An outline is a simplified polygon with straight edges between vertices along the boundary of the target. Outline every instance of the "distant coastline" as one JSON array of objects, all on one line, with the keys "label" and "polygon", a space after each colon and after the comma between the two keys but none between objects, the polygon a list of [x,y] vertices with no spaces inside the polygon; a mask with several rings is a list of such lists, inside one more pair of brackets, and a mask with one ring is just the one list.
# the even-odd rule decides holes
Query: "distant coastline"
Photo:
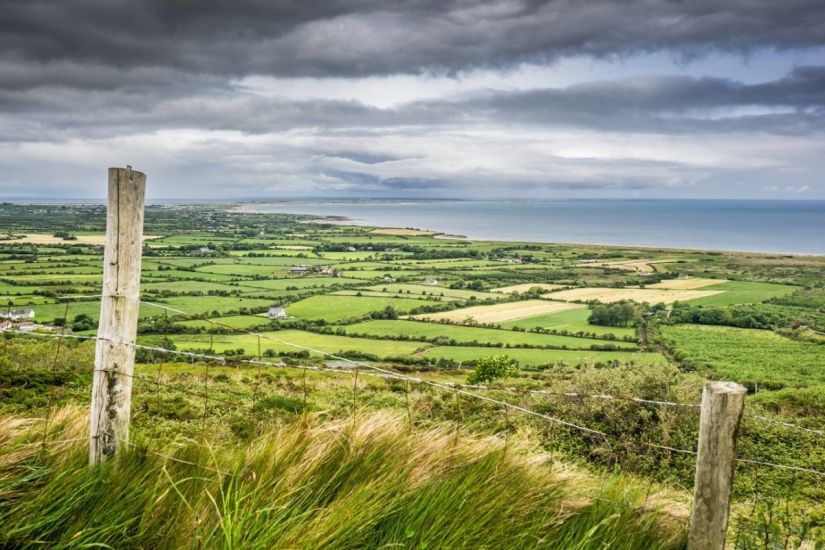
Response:
[{"label": "distant coastline", "polygon": [[307,201],[249,202],[237,206],[235,211],[298,214],[317,217],[316,222],[382,227],[427,229],[440,234],[465,236],[470,240],[513,242],[562,243],[659,248],[825,256],[825,201],[653,200],[581,200],[548,201],[388,201]]}]

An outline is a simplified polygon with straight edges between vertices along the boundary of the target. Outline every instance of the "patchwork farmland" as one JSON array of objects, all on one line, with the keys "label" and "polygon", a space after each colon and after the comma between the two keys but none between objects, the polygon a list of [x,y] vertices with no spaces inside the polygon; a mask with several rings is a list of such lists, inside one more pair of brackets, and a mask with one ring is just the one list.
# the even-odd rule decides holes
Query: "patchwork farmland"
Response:
[{"label": "patchwork farmland", "polygon": [[[692,484],[691,455],[663,452],[639,453],[638,440],[690,450],[695,441],[696,408],[659,408],[655,401],[696,403],[703,380],[723,378],[745,384],[755,395],[748,398],[748,412],[807,429],[789,434],[745,425],[741,448],[757,458],[825,470],[825,453],[813,434],[825,428],[822,412],[825,317],[825,259],[696,251],[662,251],[562,244],[484,242],[441,238],[435,231],[353,227],[297,216],[229,212],[213,206],[148,207],[142,263],[135,398],[133,413],[136,434],[179,435],[191,441],[208,433],[231,448],[244,448],[258,436],[258,421],[273,429],[298,423],[355,418],[361,410],[394,414],[416,429],[449,424],[452,442],[461,431],[478,431],[507,441],[511,434],[590,469],[612,471],[618,455],[629,473],[659,483]],[[0,375],[0,410],[46,417],[53,406],[88,401],[88,381],[70,368],[91,364],[93,345],[100,313],[102,250],[92,236],[102,236],[103,214],[92,206],[48,221],[20,206],[5,214],[0,213],[7,234],[0,242],[0,295],[4,344]],[[471,402],[450,384],[461,384],[493,359],[513,366],[505,378],[484,389],[494,402]],[[610,435],[610,441],[507,412],[498,406],[501,399],[549,417],[565,418]],[[753,508],[754,485],[740,472],[734,515]],[[793,479],[759,471],[759,483],[769,492],[786,495]],[[817,518],[821,510],[798,498],[787,507]],[[21,379],[23,363],[37,366],[39,378]],[[804,491],[821,501],[825,491],[809,482]],[[446,385],[423,390],[415,380]],[[782,454],[790,441],[800,452]],[[410,379],[384,379],[387,372]],[[70,330],[70,339],[53,338]]]}]

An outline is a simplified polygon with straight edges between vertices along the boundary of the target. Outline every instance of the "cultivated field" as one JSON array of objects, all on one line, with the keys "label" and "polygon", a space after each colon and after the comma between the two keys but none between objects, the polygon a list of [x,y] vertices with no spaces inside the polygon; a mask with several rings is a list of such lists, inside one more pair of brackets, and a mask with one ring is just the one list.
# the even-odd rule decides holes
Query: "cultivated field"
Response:
[{"label": "cultivated field", "polygon": [[623,288],[619,289],[609,288],[580,288],[553,293],[549,296],[554,300],[577,301],[584,301],[597,300],[604,303],[611,303],[623,300],[633,300],[639,302],[647,302],[652,304],[663,302],[667,304],[677,301],[684,301],[707,297],[722,293],[722,290],[684,290]]},{"label": "cultivated field", "polygon": [[627,261],[623,260],[613,261],[589,260],[578,264],[579,267],[608,267],[614,269],[619,269],[633,271],[655,271],[654,264],[669,263],[673,263],[679,261],[676,259],[669,259],[647,260],[646,259]]},{"label": "cultivated field", "polygon": [[545,290],[555,290],[563,287],[563,285],[559,285],[542,283],[527,283],[523,284],[515,285],[493,289],[491,289],[491,292],[504,293],[508,294],[513,292],[524,293],[535,287],[539,287]]},{"label": "cultivated field", "polygon": [[720,285],[728,281],[721,281],[717,279],[695,278],[690,278],[686,279],[668,279],[652,285],[647,285],[647,288],[654,289],[687,290],[691,290],[716,285]]},{"label": "cultivated field", "polygon": [[552,302],[537,300],[528,300],[519,302],[470,307],[451,311],[429,314],[416,315],[417,318],[428,318],[434,320],[445,319],[456,322],[463,322],[469,318],[478,323],[494,323],[534,316],[583,306],[558,302]]}]

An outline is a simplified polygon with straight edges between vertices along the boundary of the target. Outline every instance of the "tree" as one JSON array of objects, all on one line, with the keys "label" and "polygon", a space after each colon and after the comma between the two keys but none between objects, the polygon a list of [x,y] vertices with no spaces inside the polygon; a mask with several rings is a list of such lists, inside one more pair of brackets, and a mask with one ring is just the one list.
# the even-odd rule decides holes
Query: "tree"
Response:
[{"label": "tree", "polygon": [[511,377],[517,375],[519,371],[518,366],[518,361],[512,359],[505,355],[501,356],[496,355],[479,359],[474,370],[467,376],[467,384],[476,384],[493,381],[497,379]]}]

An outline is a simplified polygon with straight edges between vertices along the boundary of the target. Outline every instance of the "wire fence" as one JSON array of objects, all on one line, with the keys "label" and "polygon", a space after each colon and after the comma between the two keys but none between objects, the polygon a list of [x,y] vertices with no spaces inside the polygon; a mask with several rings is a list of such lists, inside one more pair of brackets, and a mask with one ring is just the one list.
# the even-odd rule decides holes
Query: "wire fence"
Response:
[{"label": "wire fence", "polygon": [[[204,402],[200,421],[200,443],[205,439],[211,403],[231,409],[244,410],[248,421],[253,424],[259,421],[262,375],[273,370],[284,371],[293,368],[303,372],[303,411],[306,415],[308,393],[305,373],[313,372],[353,378],[352,411],[358,408],[359,376],[406,384],[404,395],[411,430],[414,416],[409,400],[412,386],[423,392],[438,390],[455,394],[457,433],[464,415],[461,399],[467,399],[503,410],[505,417],[505,434],[509,434],[514,419],[511,414],[521,415],[578,432],[602,442],[615,465],[618,461],[614,448],[618,445],[657,450],[684,456],[697,456],[696,441],[688,448],[669,445],[664,441],[629,440],[607,430],[536,409],[534,401],[523,403],[502,397],[508,395],[522,399],[560,399],[578,403],[586,401],[623,403],[697,413],[702,404],[613,394],[607,392],[569,391],[498,385],[467,384],[432,380],[424,376],[414,376],[365,361],[355,360],[309,346],[299,344],[274,336],[228,325],[212,319],[203,319],[213,329],[219,327],[229,331],[254,337],[257,344],[256,355],[241,357],[222,355],[214,352],[214,330],[210,330],[209,353],[173,349],[163,346],[108,340],[92,335],[70,334],[61,329],[56,332],[31,331],[15,332],[14,337],[51,339],[56,342],[46,370],[56,383],[60,355],[66,341],[107,341],[156,354],[157,368],[153,374],[131,374],[125,375],[154,393],[154,414],[160,414],[162,407],[162,390],[183,394]],[[223,386],[210,392],[210,369],[217,366],[255,369],[256,374],[251,391],[240,391]],[[163,378],[164,368],[172,356],[183,357],[193,365],[202,364],[203,385],[199,391]],[[33,447],[52,448],[89,441],[88,437],[49,440],[49,426],[55,404],[55,391],[48,394],[42,442],[0,442],[3,447]],[[314,364],[286,364],[281,361],[264,360],[261,341],[271,342],[302,351],[322,360]],[[812,465],[778,463],[753,456],[736,460],[744,467],[766,467],[824,479],[825,473]],[[747,412],[745,418],[757,422],[821,438],[824,431]],[[160,310],[164,318],[164,342],[169,342],[170,315],[191,319],[202,319],[198,315],[144,300],[136,300],[139,304]],[[70,315],[70,305],[74,300],[100,299],[102,295],[60,296],[66,303],[62,324],[65,328]],[[215,468],[169,455],[160,449],[147,451],[165,460],[180,462],[218,472]],[[157,438],[155,421],[149,435],[150,441]],[[9,337],[3,343],[3,357],[7,353]],[[551,441],[551,456],[556,436],[554,431]],[[92,373],[106,370],[96,368],[84,372]],[[122,444],[137,445],[121,439]],[[0,369],[0,386],[4,373]],[[330,359],[339,363],[334,365],[329,364]]]}]

